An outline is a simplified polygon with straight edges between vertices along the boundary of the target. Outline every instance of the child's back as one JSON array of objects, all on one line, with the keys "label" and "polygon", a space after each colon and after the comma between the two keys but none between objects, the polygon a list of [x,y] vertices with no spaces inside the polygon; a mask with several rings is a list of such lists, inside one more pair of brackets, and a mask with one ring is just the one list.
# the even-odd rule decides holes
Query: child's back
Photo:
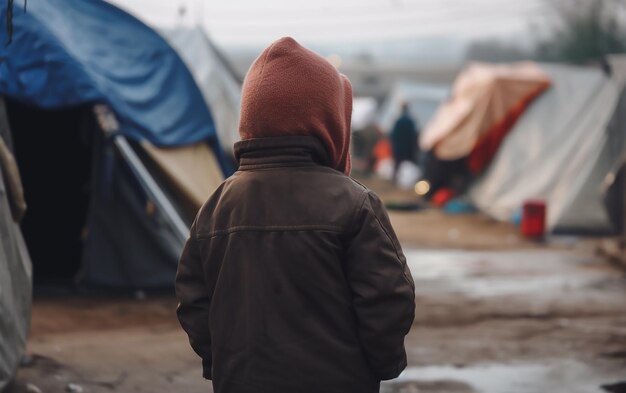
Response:
[{"label": "child's back", "polygon": [[[380,380],[396,377],[407,364],[402,340],[412,324],[414,309],[414,288],[404,257],[381,203],[374,194],[345,175],[349,168],[346,146],[336,148],[334,155],[323,135],[315,133],[286,136],[272,135],[268,137],[245,139],[236,145],[239,170],[223,183],[202,208],[191,231],[191,236],[181,259],[176,287],[180,299],[179,316],[194,348],[203,359],[205,377],[213,379],[216,393],[347,392],[369,393],[378,391]],[[288,38],[273,45],[292,47],[296,51],[305,50]]]}]

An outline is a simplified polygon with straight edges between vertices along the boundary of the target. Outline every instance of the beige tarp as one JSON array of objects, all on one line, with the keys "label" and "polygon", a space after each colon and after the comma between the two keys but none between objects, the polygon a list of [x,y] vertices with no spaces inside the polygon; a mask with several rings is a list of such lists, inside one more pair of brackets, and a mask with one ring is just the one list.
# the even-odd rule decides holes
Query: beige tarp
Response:
[{"label": "beige tarp", "polygon": [[151,158],[166,175],[168,179],[185,198],[197,209],[203,204],[224,179],[220,166],[211,148],[205,143],[199,143],[182,147],[172,148],[159,148],[145,141],[141,145]]},{"label": "beige tarp", "polygon": [[437,157],[444,160],[453,160],[468,156],[483,137],[493,131],[502,132],[502,126],[512,115],[516,118],[530,101],[549,86],[549,78],[535,63],[525,62],[508,65],[497,65],[478,63],[472,64],[459,75],[454,85],[451,99],[440,107],[433,119],[421,135],[420,145],[423,150],[434,150]]}]

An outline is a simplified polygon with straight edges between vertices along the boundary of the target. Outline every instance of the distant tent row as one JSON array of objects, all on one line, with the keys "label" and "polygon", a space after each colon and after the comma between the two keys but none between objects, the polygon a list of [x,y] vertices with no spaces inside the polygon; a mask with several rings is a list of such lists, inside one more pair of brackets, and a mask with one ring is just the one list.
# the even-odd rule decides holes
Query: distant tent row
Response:
[{"label": "distant tent row", "polygon": [[440,107],[437,114],[422,135],[421,146],[433,157],[426,165],[425,177],[431,184],[431,195],[443,187],[466,187],[456,179],[463,177],[469,185],[468,196],[479,209],[500,220],[509,221],[517,215],[525,201],[535,199],[544,200],[548,206],[547,226],[549,231],[567,233],[611,233],[616,229],[604,205],[603,194],[611,179],[610,175],[622,160],[625,149],[626,113],[626,96],[623,91],[623,82],[609,76],[602,69],[551,64],[496,65],[472,64],[457,79],[451,100]]},{"label": "distant tent row", "polygon": [[352,129],[354,133],[352,142],[353,166],[354,171],[363,170],[367,172],[374,170],[380,175],[388,178],[392,176],[393,167],[392,160],[392,150],[389,140],[384,136],[390,133],[395,123],[401,114],[403,106],[407,105],[410,114],[419,128],[429,123],[439,106],[447,97],[450,89],[444,85],[415,82],[402,80],[396,83],[379,107],[374,97],[355,97],[353,108]]},{"label": "distant tent row", "polygon": [[559,65],[542,64],[541,67],[549,76],[553,86],[533,103],[510,132],[498,151],[486,173],[474,183],[469,194],[476,206],[490,215],[501,220],[509,220],[527,199],[541,199],[546,201],[548,208],[547,224],[550,231],[565,233],[612,233],[614,229],[602,198],[603,193],[611,179],[606,176],[613,171],[623,157],[626,140],[626,94],[622,85],[599,69]]}]

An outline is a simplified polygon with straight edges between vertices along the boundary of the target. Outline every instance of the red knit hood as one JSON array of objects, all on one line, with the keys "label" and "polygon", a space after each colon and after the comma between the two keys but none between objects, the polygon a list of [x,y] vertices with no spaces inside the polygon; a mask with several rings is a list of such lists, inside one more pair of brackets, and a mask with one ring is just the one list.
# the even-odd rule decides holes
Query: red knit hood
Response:
[{"label": "red knit hood", "polygon": [[348,78],[338,72],[333,65],[316,53],[303,47],[292,38],[286,37],[276,41],[263,51],[250,68],[243,83],[239,131],[242,140],[258,138],[298,135],[316,136],[323,141],[331,158],[333,168],[349,175],[351,165],[349,152],[352,105],[352,89]]}]

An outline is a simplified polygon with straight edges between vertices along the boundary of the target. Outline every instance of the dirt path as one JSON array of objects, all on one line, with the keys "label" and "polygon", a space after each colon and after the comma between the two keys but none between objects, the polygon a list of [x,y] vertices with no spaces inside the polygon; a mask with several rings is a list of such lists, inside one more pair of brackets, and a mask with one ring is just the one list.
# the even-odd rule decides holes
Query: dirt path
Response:
[{"label": "dirt path", "polygon": [[[546,392],[600,392],[599,385],[626,379],[626,283],[622,273],[595,255],[593,241],[570,238],[553,239],[547,245],[529,242],[519,237],[516,229],[507,224],[496,223],[481,215],[448,216],[436,211],[392,212],[391,217],[403,245],[416,282],[417,313],[415,324],[407,339],[409,367],[399,379],[384,384],[381,391],[387,393],[445,392],[523,393]],[[153,393],[210,391],[210,385],[200,377],[200,364],[179,327],[174,315],[175,301],[171,296],[149,297],[144,300],[117,298],[84,298],[77,295],[36,300],[33,311],[32,332],[28,350],[34,359],[33,364],[19,371],[15,393],[26,392],[26,384],[34,384],[44,393],[65,392],[69,383],[78,384],[84,392],[140,392]],[[397,198],[393,190],[381,193],[384,199]]]},{"label": "dirt path", "polygon": [[[622,273],[592,255],[564,250],[452,251],[408,249],[406,253],[417,285],[417,318],[407,341],[409,367],[402,377],[383,386],[383,392],[542,392],[546,391],[583,392],[597,391],[600,384],[614,382],[626,375],[626,287]],[[200,379],[199,362],[190,349],[174,317],[175,301],[170,296],[144,300],[59,298],[40,300],[35,303],[29,352],[35,356],[34,366],[20,370],[16,392],[24,392],[26,383],[33,383],[44,392],[64,392],[70,382],[80,385],[84,392],[206,392],[209,385]]]}]

